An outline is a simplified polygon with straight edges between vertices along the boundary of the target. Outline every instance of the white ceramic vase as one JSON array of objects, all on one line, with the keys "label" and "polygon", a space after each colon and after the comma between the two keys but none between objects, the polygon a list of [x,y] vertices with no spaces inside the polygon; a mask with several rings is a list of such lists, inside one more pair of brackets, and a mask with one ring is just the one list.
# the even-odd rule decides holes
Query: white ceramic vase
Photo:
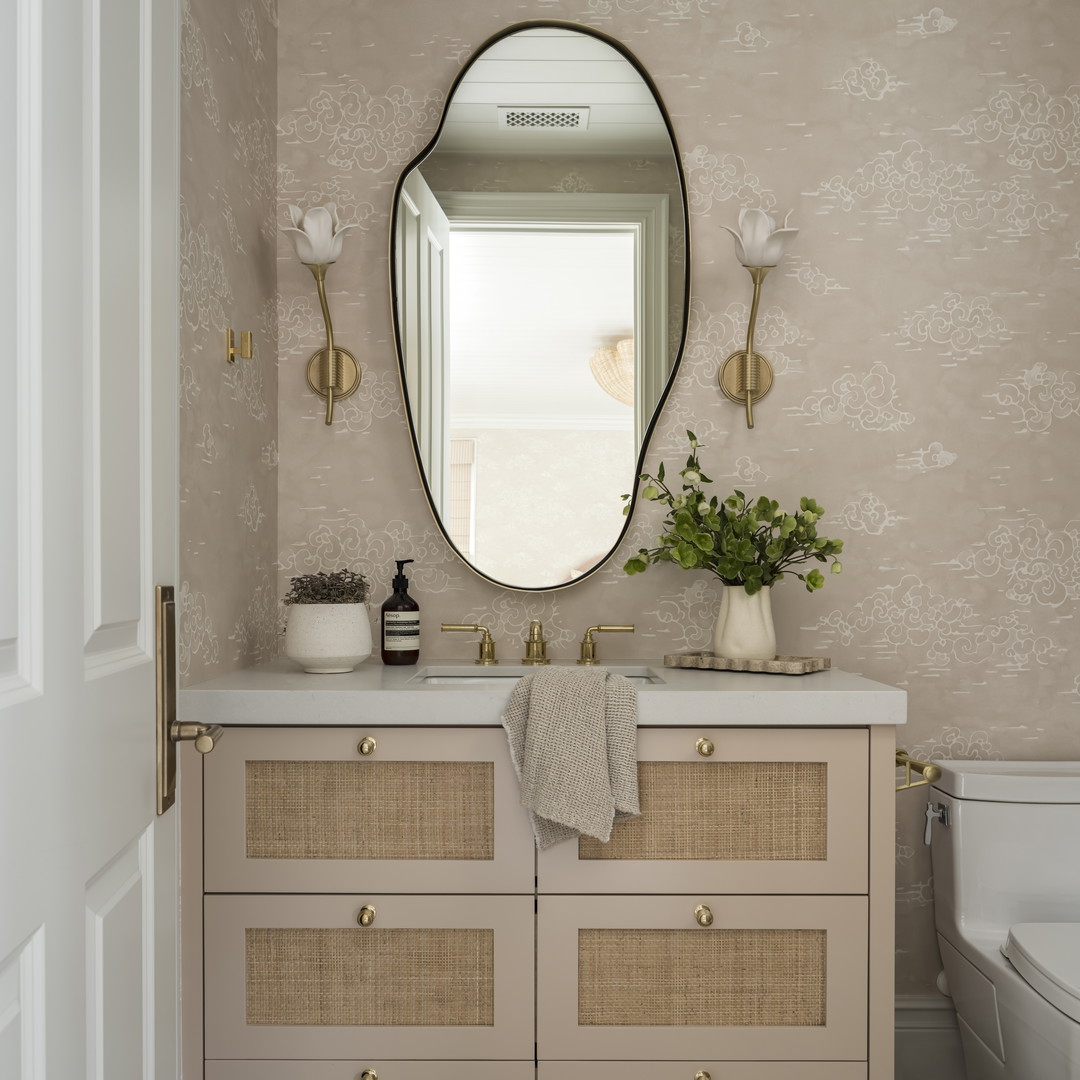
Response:
[{"label": "white ceramic vase", "polygon": [[341,673],[351,671],[372,653],[372,635],[367,603],[348,603],[344,604],[294,604],[289,606],[286,625],[285,650],[287,656],[301,665],[307,673]]},{"label": "white ceramic vase", "polygon": [[776,654],[776,640],[771,608],[771,588],[764,588],[749,596],[743,587],[739,586],[724,586],[722,598],[714,634],[713,651],[716,656],[731,659],[773,659]]}]

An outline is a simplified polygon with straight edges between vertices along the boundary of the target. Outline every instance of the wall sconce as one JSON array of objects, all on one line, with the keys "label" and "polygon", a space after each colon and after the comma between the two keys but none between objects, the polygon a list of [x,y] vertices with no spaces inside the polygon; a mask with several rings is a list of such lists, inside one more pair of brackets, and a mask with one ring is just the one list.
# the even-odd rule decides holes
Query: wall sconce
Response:
[{"label": "wall sconce", "polygon": [[325,291],[325,272],[341,255],[345,232],[357,226],[340,226],[335,204],[331,203],[324,207],[314,207],[305,213],[292,204],[288,208],[293,227],[284,230],[289,236],[301,261],[312,273],[315,279],[327,336],[326,347],[315,352],[308,361],[306,375],[308,385],[314,393],[326,397],[325,425],[332,425],[334,402],[348,397],[359,387],[361,376],[357,362],[350,352],[334,345],[332,324]]},{"label": "wall sconce", "polygon": [[761,209],[743,210],[739,214],[739,232],[722,225],[734,237],[737,257],[750,274],[753,284],[753,295],[748,325],[746,349],[733,352],[724,360],[719,373],[719,385],[726,396],[736,403],[745,404],[747,427],[754,428],[752,405],[769,391],[773,381],[773,370],[767,359],[754,351],[754,335],[762,282],[770,270],[776,266],[799,230],[788,226],[789,211],[779,229],[773,219]]},{"label": "wall sconce", "polygon": [[601,346],[595,350],[589,360],[590,371],[600,388],[611,397],[625,405],[633,406],[635,402],[635,351],[633,338],[625,338],[612,345]]}]

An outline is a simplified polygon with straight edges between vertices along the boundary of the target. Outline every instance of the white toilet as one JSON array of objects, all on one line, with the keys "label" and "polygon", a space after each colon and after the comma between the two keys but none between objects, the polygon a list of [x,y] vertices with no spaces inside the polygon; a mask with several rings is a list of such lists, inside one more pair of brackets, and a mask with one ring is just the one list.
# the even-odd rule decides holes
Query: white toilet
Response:
[{"label": "white toilet", "polygon": [[970,762],[939,762],[943,776],[931,788],[933,800],[927,812],[934,877],[936,927],[949,990],[956,1007],[969,1080],[1080,1080],[1080,762]]}]

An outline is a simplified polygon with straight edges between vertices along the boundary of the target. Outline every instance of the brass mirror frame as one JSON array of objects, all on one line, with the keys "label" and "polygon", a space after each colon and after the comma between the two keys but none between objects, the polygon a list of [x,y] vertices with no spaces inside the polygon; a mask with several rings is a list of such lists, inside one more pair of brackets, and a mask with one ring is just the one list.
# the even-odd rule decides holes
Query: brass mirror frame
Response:
[{"label": "brass mirror frame", "polygon": [[[414,459],[427,503],[440,533],[454,554],[479,578],[499,588],[522,593],[543,593],[560,591],[585,581],[608,563],[626,536],[638,501],[639,479],[654,430],[672,389],[685,353],[690,307],[691,245],[689,203],[684,170],[673,126],[659,89],[638,58],[620,41],[590,26],[563,20],[543,19],[516,23],[489,37],[476,48],[454,80],[446,95],[438,128],[426,146],[402,169],[393,190],[389,235],[389,279],[394,339],[402,397],[405,408]],[[623,525],[610,549],[591,569],[567,582],[542,586],[524,586],[508,584],[486,574],[466,558],[450,537],[432,497],[426,470],[421,459],[415,420],[407,387],[396,274],[395,238],[397,233],[401,191],[407,176],[435,150],[446,123],[448,106],[473,65],[491,46],[525,29],[569,29],[596,38],[614,49],[633,67],[653,96],[670,140],[682,200],[681,215],[684,233],[684,262],[683,307],[679,343],[666,380],[641,441],[632,479],[630,504]]]}]

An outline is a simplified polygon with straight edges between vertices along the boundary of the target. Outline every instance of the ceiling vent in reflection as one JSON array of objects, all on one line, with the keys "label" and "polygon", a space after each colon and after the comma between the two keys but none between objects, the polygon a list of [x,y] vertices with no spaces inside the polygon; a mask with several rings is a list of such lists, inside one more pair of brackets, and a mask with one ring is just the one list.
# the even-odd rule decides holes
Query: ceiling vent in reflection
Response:
[{"label": "ceiling vent in reflection", "polygon": [[497,106],[498,127],[508,129],[551,129],[566,130],[570,129],[583,130],[588,128],[589,107],[539,106]]}]

